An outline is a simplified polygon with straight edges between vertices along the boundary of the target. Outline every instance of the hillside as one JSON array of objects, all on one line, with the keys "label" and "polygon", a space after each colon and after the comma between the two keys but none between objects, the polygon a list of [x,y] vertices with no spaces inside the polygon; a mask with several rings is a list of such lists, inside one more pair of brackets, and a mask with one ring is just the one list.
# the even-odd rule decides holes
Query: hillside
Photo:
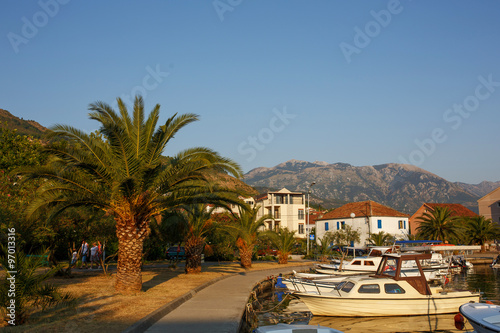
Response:
[{"label": "hillside", "polygon": [[41,125],[37,122],[32,120],[26,120],[17,117],[12,114],[6,110],[0,109],[0,126],[5,127],[12,130],[16,129],[19,134],[21,134],[35,137],[36,138],[43,138],[43,132],[47,129]]},{"label": "hillside", "polygon": [[255,187],[265,187],[277,189],[284,187],[292,191],[299,191],[306,192],[309,184],[315,180],[316,184],[312,187],[311,201],[327,207],[337,207],[346,202],[372,200],[388,206],[408,214],[412,214],[425,202],[460,203],[477,212],[477,203],[478,195],[423,169],[410,165],[392,163],[372,166],[354,166],[344,163],[329,164],[325,162],[311,162],[291,160],[270,168],[256,168],[245,174],[244,181],[248,184]]}]

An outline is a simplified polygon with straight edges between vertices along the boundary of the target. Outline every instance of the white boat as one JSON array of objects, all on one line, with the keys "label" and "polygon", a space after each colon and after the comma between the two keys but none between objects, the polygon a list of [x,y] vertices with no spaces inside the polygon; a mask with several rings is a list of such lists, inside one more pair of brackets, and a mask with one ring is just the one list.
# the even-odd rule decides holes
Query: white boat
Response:
[{"label": "white boat", "polygon": [[480,302],[480,293],[465,291],[449,291],[440,287],[432,286],[427,282],[420,263],[421,260],[430,259],[431,254],[385,254],[375,275],[367,277],[348,277],[335,288],[335,292],[323,294],[319,291],[315,292],[292,292],[305,303],[313,315],[328,316],[360,317],[373,316],[396,316],[442,314],[456,312],[460,305],[467,302]]},{"label": "white boat", "polygon": [[468,321],[472,326],[476,333],[496,333],[500,332],[500,306],[492,304],[482,303],[467,303],[460,306],[459,311]]},{"label": "white boat", "polygon": [[381,261],[383,257],[375,257],[364,256],[360,257],[356,257],[349,261],[345,263],[335,264],[318,264],[316,270],[317,272],[329,274],[344,275],[363,274],[376,272],[377,268]]},{"label": "white boat", "polygon": [[286,324],[282,323],[280,324],[264,326],[254,329],[252,333],[297,333],[301,332],[308,333],[342,333],[341,331],[331,328],[323,326],[292,324]]}]

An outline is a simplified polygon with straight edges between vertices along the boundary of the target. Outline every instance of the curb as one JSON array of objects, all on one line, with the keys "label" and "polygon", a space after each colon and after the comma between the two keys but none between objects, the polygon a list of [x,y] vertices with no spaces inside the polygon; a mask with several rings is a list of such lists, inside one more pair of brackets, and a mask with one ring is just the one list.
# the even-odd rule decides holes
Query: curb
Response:
[{"label": "curb", "polygon": [[179,297],[156,310],[151,313],[129,327],[122,331],[122,333],[141,333],[145,331],[155,323],[163,317],[193,297],[199,292],[205,288],[219,281],[234,275],[235,274],[229,274],[216,278],[205,283],[195,288],[189,292]]}]

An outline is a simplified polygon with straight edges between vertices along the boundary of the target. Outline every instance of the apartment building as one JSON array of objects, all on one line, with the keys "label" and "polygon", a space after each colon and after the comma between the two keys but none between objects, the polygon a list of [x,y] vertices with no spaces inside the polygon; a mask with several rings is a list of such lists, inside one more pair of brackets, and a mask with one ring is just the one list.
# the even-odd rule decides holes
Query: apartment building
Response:
[{"label": "apartment building", "polygon": [[268,214],[273,216],[274,220],[270,219],[266,221],[266,228],[270,230],[277,230],[281,228],[287,227],[289,230],[296,231],[296,237],[301,238],[306,238],[306,201],[305,194],[301,192],[292,192],[285,188],[278,191],[270,191],[265,194],[255,197],[255,205],[259,207],[259,211],[258,218]]}]

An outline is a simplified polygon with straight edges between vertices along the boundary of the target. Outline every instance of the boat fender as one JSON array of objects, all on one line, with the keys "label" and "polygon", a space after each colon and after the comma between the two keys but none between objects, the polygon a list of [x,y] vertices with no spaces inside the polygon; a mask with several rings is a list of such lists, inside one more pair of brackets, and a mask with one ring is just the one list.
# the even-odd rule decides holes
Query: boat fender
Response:
[{"label": "boat fender", "polygon": [[457,313],[454,317],[455,327],[459,330],[463,330],[465,326],[465,321],[463,316],[459,313]]}]

